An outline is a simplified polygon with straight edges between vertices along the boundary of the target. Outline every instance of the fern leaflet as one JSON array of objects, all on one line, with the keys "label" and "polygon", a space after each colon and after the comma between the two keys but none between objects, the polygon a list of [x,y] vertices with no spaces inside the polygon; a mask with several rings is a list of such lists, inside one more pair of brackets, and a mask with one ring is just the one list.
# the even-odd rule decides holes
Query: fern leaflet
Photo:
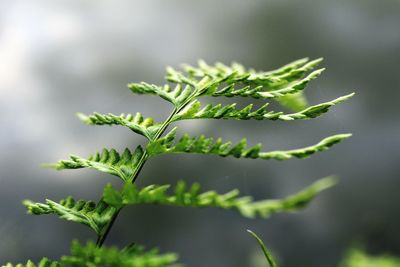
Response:
[{"label": "fern leaflet", "polygon": [[144,119],[142,115],[138,113],[134,116],[130,114],[126,115],[122,114],[118,116],[110,113],[106,115],[100,114],[96,112],[88,116],[81,113],[77,114],[80,119],[87,124],[92,125],[121,125],[126,127],[130,129],[136,133],[140,134],[151,140],[156,132],[159,130],[160,126],[159,124],[154,124],[153,118],[148,118]]},{"label": "fern leaflet", "polygon": [[71,155],[69,160],[62,160],[55,163],[47,166],[52,167],[58,170],[69,169],[88,168],[92,168],[102,172],[104,172],[120,177],[124,181],[128,181],[131,179],[134,172],[143,155],[143,150],[139,145],[133,153],[127,148],[124,150],[123,154],[119,154],[115,149],[109,149],[111,150],[103,149],[102,153],[97,153],[93,155],[88,157],[87,159],[79,157],[80,156]]},{"label": "fern leaflet", "polygon": [[168,193],[171,185],[151,185],[141,189],[132,184],[126,184],[121,192],[117,191],[109,184],[106,187],[103,194],[104,201],[118,209],[126,205],[149,204],[157,204],[199,208],[206,207],[213,207],[236,210],[243,216],[249,218],[254,218],[258,216],[265,218],[277,212],[288,212],[297,210],[304,207],[318,194],[334,185],[337,181],[332,177],[327,177],[316,182],[299,192],[283,199],[254,201],[249,196],[239,197],[239,190],[234,190],[224,194],[219,194],[214,191],[209,191],[201,193],[201,186],[197,183],[187,187],[184,181],[180,181],[173,190],[174,194]]},{"label": "fern leaflet", "polygon": [[45,203],[35,203],[29,200],[22,201],[25,206],[27,207],[28,213],[36,215],[51,214],[56,214],[60,218],[66,220],[75,222],[86,225],[93,229],[97,234],[101,233],[103,229],[109,222],[116,211],[114,207],[108,205],[101,200],[96,206],[95,202],[82,200],[76,201],[71,197],[67,198],[62,200],[58,203],[47,199]]},{"label": "fern leaflet", "polygon": [[190,119],[229,119],[246,120],[251,119],[262,120],[266,119],[271,120],[286,120],[309,119],[317,117],[328,111],[331,107],[352,97],[355,94],[353,93],[327,102],[312,106],[298,112],[289,114],[284,114],[283,112],[267,111],[268,102],[256,110],[253,110],[253,103],[241,109],[236,109],[236,103],[223,106],[220,104],[215,105],[209,104],[202,108],[199,100],[194,100],[172,118],[172,121],[176,121]]},{"label": "fern leaflet", "polygon": [[231,156],[238,158],[258,158],[267,160],[271,159],[280,160],[286,160],[294,157],[299,158],[304,158],[309,156],[312,154],[326,150],[345,139],[349,138],[352,134],[340,134],[328,137],[322,140],[318,143],[314,145],[298,149],[288,150],[280,150],[268,152],[261,152],[261,144],[248,148],[246,139],[242,139],[238,144],[232,146],[231,142],[224,142],[219,138],[215,141],[211,138],[207,138],[202,135],[198,137],[191,137],[185,133],[179,140],[174,143],[173,141],[176,135],[176,131],[174,128],[170,133],[156,141],[149,144],[146,149],[149,154],[153,155],[169,153],[187,153],[212,154],[224,157]]},{"label": "fern leaflet", "polygon": [[176,262],[178,258],[176,254],[172,253],[160,254],[158,250],[156,249],[145,251],[143,247],[134,245],[123,250],[120,250],[115,247],[108,248],[104,247],[99,248],[93,242],[88,242],[86,246],[82,246],[76,241],[72,243],[71,256],[63,256],[61,261],[69,266],[81,267],[96,266],[123,267],[177,267],[183,265],[177,265]]}]

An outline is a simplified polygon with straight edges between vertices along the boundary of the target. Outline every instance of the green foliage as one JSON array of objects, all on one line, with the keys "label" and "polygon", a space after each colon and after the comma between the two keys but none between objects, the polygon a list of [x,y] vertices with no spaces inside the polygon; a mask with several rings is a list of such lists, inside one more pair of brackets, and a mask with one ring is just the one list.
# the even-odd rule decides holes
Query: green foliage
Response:
[{"label": "green foliage", "polygon": [[[251,197],[240,197],[237,189],[224,194],[213,191],[202,192],[199,183],[188,186],[182,180],[172,190],[170,185],[149,185],[139,189],[135,184],[140,172],[147,160],[157,155],[173,153],[194,153],[226,157],[230,156],[238,158],[287,160],[293,158],[305,158],[317,152],[323,151],[351,136],[351,134],[338,134],[323,139],[316,144],[298,149],[263,152],[260,144],[248,148],[245,138],[236,144],[200,135],[191,137],[184,133],[180,139],[176,138],[178,129],[167,130],[175,121],[194,119],[277,120],[290,121],[316,118],[326,112],[332,107],[350,98],[354,94],[349,94],[330,101],[308,106],[303,91],[311,81],[319,77],[324,69],[314,69],[322,60],[300,59],[282,67],[271,71],[256,71],[235,63],[229,66],[219,63],[211,66],[202,61],[196,66],[183,65],[181,72],[169,67],[166,74],[167,84],[159,86],[143,82],[128,84],[129,89],[134,93],[141,95],[156,95],[171,103],[174,107],[168,117],[160,123],[155,123],[152,118],[144,118],[140,113],[121,115],[94,113],[88,116],[78,112],[78,117],[85,123],[91,125],[121,125],[145,137],[149,140],[143,147],[139,146],[132,152],[127,148],[122,154],[113,149],[105,149],[86,158],[72,155],[66,160],[61,160],[49,166],[58,170],[88,168],[120,177],[122,184],[122,191],[116,190],[110,184],[105,187],[102,199],[97,203],[83,200],[75,201],[71,196],[58,203],[50,200],[43,203],[23,201],[29,213],[37,215],[54,214],[63,219],[86,225],[93,229],[97,236],[96,244],[89,242],[85,247],[74,242],[70,256],[65,256],[56,264],[44,259],[38,266],[122,266],[141,267],[174,266],[177,258],[175,254],[160,255],[156,250],[146,251],[136,246],[122,250],[102,246],[121,209],[128,205],[147,204],[172,205],[186,207],[215,207],[235,210],[245,217],[267,217],[274,213],[294,211],[304,207],[319,193],[335,184],[335,179],[331,178],[322,179],[294,195],[282,199],[253,201]],[[293,110],[289,112],[268,110],[268,102],[255,109],[252,104],[238,109],[235,102],[226,105],[216,104],[202,105],[199,99],[204,96],[219,97],[244,97],[256,99],[276,101],[285,108]],[[265,247],[257,236],[252,233],[256,238],[266,253]],[[29,261],[26,266],[35,266]],[[273,267],[273,262],[267,257]]]},{"label": "green foliage", "polygon": [[352,248],[347,254],[344,260],[341,262],[340,267],[400,267],[400,258],[395,257],[388,255],[383,255],[373,256],[366,254],[363,250]]}]

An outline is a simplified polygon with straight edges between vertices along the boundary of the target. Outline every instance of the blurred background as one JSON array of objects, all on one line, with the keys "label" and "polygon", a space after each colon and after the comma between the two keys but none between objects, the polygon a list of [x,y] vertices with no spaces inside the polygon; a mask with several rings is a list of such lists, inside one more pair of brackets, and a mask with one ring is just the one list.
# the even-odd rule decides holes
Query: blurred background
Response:
[{"label": "blurred background", "polygon": [[[339,186],[322,194],[307,208],[300,213],[275,215],[268,220],[247,220],[232,212],[210,209],[201,210],[150,206],[129,207],[122,212],[106,243],[123,246],[132,241],[162,250],[179,252],[182,262],[194,267],[209,266],[257,266],[258,244],[244,231],[251,228],[261,236],[283,267],[335,267],[348,248],[361,243],[372,253],[385,252],[400,256],[400,178],[400,126],[399,122],[400,76],[400,0],[296,1],[283,0],[155,1],[38,1],[2,0],[0,6],[0,262],[36,260],[45,255],[54,259],[68,252],[71,240],[77,238],[83,241],[95,238],[89,228],[60,220],[54,216],[27,216],[21,202],[25,198],[42,201],[46,198],[57,200],[72,194],[75,198],[98,199],[106,182],[118,183],[116,178],[88,170],[58,172],[39,168],[39,164],[65,158],[71,153],[86,156],[107,146],[122,149],[144,143],[144,139],[121,127],[92,127],[84,125],[74,116],[74,112],[131,113],[139,111],[158,120],[164,119],[171,108],[167,102],[156,97],[132,95],[126,87],[126,83],[144,81],[163,85],[166,65],[177,67],[182,63],[195,64],[200,57],[210,63],[220,61],[228,64],[235,61],[260,70],[270,70],[302,57],[325,57],[322,66],[328,68],[319,79],[312,82],[305,93],[312,105],[355,91],[355,97],[315,120],[290,122],[256,121],[189,121],[178,124],[184,132],[223,137],[227,140],[237,141],[246,136],[251,144],[263,143],[266,150],[294,148],[312,144],[326,136],[338,133],[353,132],[353,138],[325,152],[308,159],[281,162],[210,157],[195,155],[160,156],[147,163],[139,178],[140,185],[175,182],[180,179],[202,182],[204,189],[214,188],[222,192],[238,187],[244,195],[251,194],[257,199],[283,197],[297,191],[324,176],[335,174],[341,178]],[[244,99],[233,99],[242,104],[249,103]]]}]

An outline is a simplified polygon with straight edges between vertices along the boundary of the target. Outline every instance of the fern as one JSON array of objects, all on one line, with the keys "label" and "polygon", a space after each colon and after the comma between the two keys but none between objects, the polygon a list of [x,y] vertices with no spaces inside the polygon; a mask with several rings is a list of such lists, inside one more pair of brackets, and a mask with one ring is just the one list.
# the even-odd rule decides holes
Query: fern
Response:
[{"label": "fern", "polygon": [[[173,188],[168,183],[163,185],[149,185],[139,189],[135,184],[141,170],[146,162],[157,155],[175,153],[193,153],[226,157],[271,160],[285,160],[293,158],[306,158],[317,152],[324,151],[347,138],[352,134],[337,134],[323,139],[316,144],[296,149],[263,152],[261,143],[248,148],[246,138],[235,144],[203,135],[191,136],[184,134],[177,138],[178,128],[167,129],[176,121],[197,119],[276,120],[286,121],[312,119],[321,115],[334,106],[350,98],[353,94],[342,96],[330,101],[308,106],[303,92],[309,83],[321,75],[324,69],[314,69],[322,60],[301,59],[271,71],[256,71],[235,63],[229,66],[219,63],[210,66],[201,60],[197,66],[184,65],[181,71],[168,67],[166,76],[167,84],[159,86],[147,83],[131,83],[127,86],[133,93],[141,95],[156,95],[172,104],[172,111],[164,121],[156,122],[151,118],[146,118],[140,113],[115,115],[94,113],[88,116],[78,112],[78,117],[85,123],[91,125],[121,125],[146,138],[148,142],[143,146],[137,146],[135,150],[127,148],[122,152],[118,152],[114,149],[106,149],[87,157],[71,155],[68,159],[47,165],[58,170],[88,168],[103,172],[119,177],[122,183],[122,189],[118,190],[110,185],[105,186],[102,198],[97,202],[82,200],[75,201],[71,196],[58,202],[50,200],[40,203],[27,200],[23,202],[30,214],[38,215],[53,214],[62,219],[82,224],[92,228],[98,237],[96,243],[89,242],[85,247],[73,242],[71,255],[62,257],[57,263],[44,259],[37,266],[127,266],[138,267],[175,266],[177,258],[175,254],[160,254],[155,250],[145,251],[140,247],[136,246],[122,250],[102,246],[121,210],[128,205],[151,204],[198,208],[211,207],[234,210],[243,216],[249,218],[261,217],[265,218],[275,213],[294,211],[304,207],[319,193],[335,184],[335,179],[329,177],[320,180],[296,194],[280,199],[254,201],[250,196],[239,196],[238,189],[222,194],[212,191],[202,192],[198,182],[188,187],[183,180]],[[217,103],[203,106],[200,99],[205,96],[217,97],[244,97],[261,100],[276,101],[282,106],[292,111],[288,112],[269,110],[269,102],[256,108],[251,104],[243,108],[238,108],[235,103],[224,105]],[[25,266],[36,266],[31,261]]]}]

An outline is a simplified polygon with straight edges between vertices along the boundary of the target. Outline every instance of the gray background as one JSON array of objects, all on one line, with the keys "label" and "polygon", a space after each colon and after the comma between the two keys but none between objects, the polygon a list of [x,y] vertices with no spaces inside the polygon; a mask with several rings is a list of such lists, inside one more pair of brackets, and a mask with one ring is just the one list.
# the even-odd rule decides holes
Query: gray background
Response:
[{"label": "gray background", "polygon": [[[251,145],[262,141],[266,150],[292,148],[311,144],[328,135],[345,132],[354,132],[354,137],[327,152],[318,154],[309,159],[280,162],[209,157],[194,155],[162,156],[149,161],[140,176],[139,184],[174,182],[179,179],[202,182],[205,189],[215,188],[222,192],[237,187],[245,194],[254,195],[256,199],[279,197],[295,192],[318,178],[335,173],[342,178],[337,188],[326,192],[301,213],[277,215],[268,220],[245,220],[235,213],[211,209],[200,210],[150,206],[130,207],[123,211],[106,243],[122,246],[131,241],[180,253],[182,261],[190,266],[258,266],[254,262],[260,253],[256,243],[245,231],[248,227],[261,235],[283,267],[307,266],[312,267],[335,266],[348,247],[361,242],[372,252],[388,252],[400,256],[399,164],[400,152],[399,98],[400,94],[400,1],[284,1],[227,1],[6,1],[0,1],[0,262],[36,259],[44,255],[55,258],[68,251],[71,239],[78,238],[82,241],[95,238],[88,228],[59,220],[52,216],[27,216],[19,201],[27,198],[40,201],[46,198],[57,200],[70,194],[77,198],[98,199],[105,184],[109,182],[117,183],[115,178],[89,170],[57,172],[39,168],[39,164],[65,158],[69,153],[87,155],[105,146],[121,149],[143,143],[144,139],[118,127],[90,127],[82,124],[74,117],[75,112],[140,112],[160,120],[170,111],[170,105],[156,97],[135,96],[126,89],[126,83],[144,81],[163,84],[164,66],[196,62],[200,57],[211,63],[237,61],[255,69],[268,70],[306,56],[313,58],[323,56],[327,71],[307,89],[307,95],[313,104],[355,91],[357,96],[320,118],[310,121],[283,122],[259,121],[190,121],[180,124],[182,131],[221,137],[235,141],[246,135]],[[245,105],[249,100],[235,99]]]}]

